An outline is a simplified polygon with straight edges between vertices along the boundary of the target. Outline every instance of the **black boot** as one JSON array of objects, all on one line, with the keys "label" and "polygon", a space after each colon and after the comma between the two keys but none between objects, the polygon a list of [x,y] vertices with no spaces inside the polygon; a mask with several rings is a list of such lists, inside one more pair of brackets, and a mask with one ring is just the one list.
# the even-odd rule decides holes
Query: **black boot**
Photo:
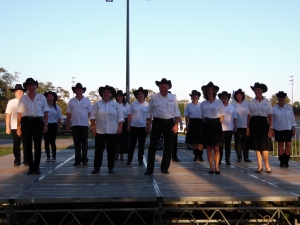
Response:
[{"label": "black boot", "polygon": [[284,167],[284,162],[285,154],[281,155],[278,155],[278,158],[280,162],[280,167]]},{"label": "black boot", "polygon": [[194,158],[193,161],[197,161],[199,156],[199,154],[198,150],[193,150],[194,154]]},{"label": "black boot", "polygon": [[203,150],[198,150],[199,157],[199,161],[203,162],[204,161],[203,156]]},{"label": "black boot", "polygon": [[34,170],[35,174],[39,174],[37,175],[41,174],[39,167],[40,166],[35,166]]},{"label": "black boot", "polygon": [[286,155],[285,153],[285,161],[284,165],[285,167],[289,167],[289,164],[288,164],[290,157],[290,155]]}]

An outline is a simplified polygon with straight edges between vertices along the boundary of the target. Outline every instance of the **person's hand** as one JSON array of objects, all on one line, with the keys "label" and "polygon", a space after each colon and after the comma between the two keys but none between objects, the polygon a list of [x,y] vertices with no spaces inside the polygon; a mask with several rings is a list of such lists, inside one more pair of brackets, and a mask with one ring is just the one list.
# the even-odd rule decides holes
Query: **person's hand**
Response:
[{"label": "person's hand", "polygon": [[296,132],[294,127],[292,130],[292,136],[295,136]]},{"label": "person's hand", "polygon": [[178,133],[178,125],[176,124],[174,125],[172,130],[174,134]]},{"label": "person's hand", "polygon": [[90,130],[93,136],[96,136],[96,131],[95,127],[92,128],[91,126]]},{"label": "person's hand", "polygon": [[20,127],[18,127],[17,130],[17,134],[20,138],[22,136],[22,132]]},{"label": "person's hand", "polygon": [[237,131],[237,127],[235,125],[234,127],[234,133],[238,132]]},{"label": "person's hand", "polygon": [[183,129],[183,125],[181,123],[180,127],[180,131],[184,130]]},{"label": "person's hand", "polygon": [[70,132],[70,125],[67,125],[66,128],[67,132]]},{"label": "person's hand", "polygon": [[269,128],[268,133],[268,137],[269,139],[272,135],[273,129],[271,128]]},{"label": "person's hand", "polygon": [[10,134],[11,132],[10,128],[6,128],[6,134]]},{"label": "person's hand", "polygon": [[127,129],[128,132],[132,131],[131,130],[131,126],[128,126]]},{"label": "person's hand", "polygon": [[45,124],[43,128],[43,133],[46,133],[48,130],[48,126]]},{"label": "person's hand", "polygon": [[151,125],[147,124],[145,129],[146,133],[150,133],[150,126]]},{"label": "person's hand", "polygon": [[122,132],[122,128],[120,127],[118,127],[117,134],[121,134]]},{"label": "person's hand", "polygon": [[189,127],[187,125],[185,128],[186,133],[187,132],[189,131]]},{"label": "person's hand", "polygon": [[249,138],[250,134],[250,131],[247,127],[246,132],[246,134]]}]

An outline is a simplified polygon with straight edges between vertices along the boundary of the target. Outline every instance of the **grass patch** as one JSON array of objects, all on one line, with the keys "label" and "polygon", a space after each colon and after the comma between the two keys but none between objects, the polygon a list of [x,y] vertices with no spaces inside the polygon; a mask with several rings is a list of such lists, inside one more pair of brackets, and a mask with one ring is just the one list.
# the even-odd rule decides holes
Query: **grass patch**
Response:
[{"label": "grass patch", "polygon": [[10,146],[6,147],[1,147],[0,152],[0,157],[10,154],[14,153],[13,152],[13,147],[8,147]]},{"label": "grass patch", "polygon": [[6,134],[6,127],[0,127],[0,139],[12,139],[12,135],[10,134],[11,135]]}]

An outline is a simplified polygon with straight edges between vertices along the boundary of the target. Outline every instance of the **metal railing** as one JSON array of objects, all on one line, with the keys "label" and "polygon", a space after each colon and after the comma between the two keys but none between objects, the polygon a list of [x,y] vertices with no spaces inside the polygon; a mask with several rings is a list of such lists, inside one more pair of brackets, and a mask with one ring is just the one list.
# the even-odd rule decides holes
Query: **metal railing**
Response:
[{"label": "metal railing", "polygon": [[[292,137],[291,148],[291,157],[300,157],[300,134],[298,133],[297,132],[293,138]],[[270,152],[271,155],[278,156],[278,141],[277,143],[273,137],[272,138],[273,148],[273,152]]]}]

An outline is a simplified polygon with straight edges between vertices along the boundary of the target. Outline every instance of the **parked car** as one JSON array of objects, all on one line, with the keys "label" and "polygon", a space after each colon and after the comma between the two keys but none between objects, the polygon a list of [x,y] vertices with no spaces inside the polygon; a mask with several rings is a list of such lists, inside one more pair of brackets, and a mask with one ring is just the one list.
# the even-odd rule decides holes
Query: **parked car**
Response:
[{"label": "parked car", "polygon": [[63,115],[61,121],[60,129],[60,133],[57,135],[64,135],[65,133],[69,133],[71,134],[72,133],[71,126],[70,128],[70,132],[69,132],[66,130],[67,116]]}]

